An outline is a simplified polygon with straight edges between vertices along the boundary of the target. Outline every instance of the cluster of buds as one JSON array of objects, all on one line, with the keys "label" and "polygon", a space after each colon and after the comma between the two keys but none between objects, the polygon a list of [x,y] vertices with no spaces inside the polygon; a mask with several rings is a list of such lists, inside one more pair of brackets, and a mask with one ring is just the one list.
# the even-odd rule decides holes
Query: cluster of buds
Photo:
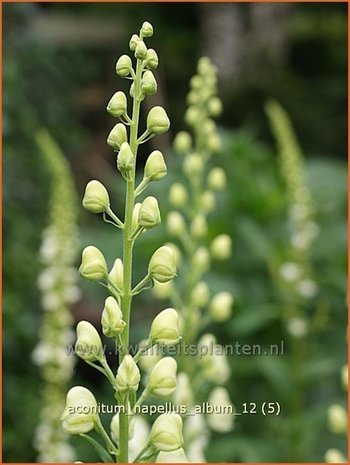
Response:
[{"label": "cluster of buds", "polygon": [[[287,302],[293,302],[296,309],[302,307],[306,301],[315,297],[318,292],[318,286],[312,278],[312,272],[309,257],[311,247],[319,229],[314,220],[314,204],[305,180],[304,158],[295,136],[291,123],[284,109],[276,102],[268,102],[266,109],[277,143],[279,151],[281,172],[287,188],[289,209],[288,214],[288,223],[290,234],[283,262],[279,264],[274,274],[277,283]],[[292,337],[301,338],[308,334],[310,323],[307,317],[303,312],[299,311],[292,315],[286,320],[287,330]]]},{"label": "cluster of buds", "polygon": [[[220,151],[221,142],[216,124],[214,120],[222,112],[222,104],[217,95],[217,70],[208,58],[201,58],[198,63],[197,74],[191,78],[188,96],[188,107],[184,117],[191,131],[179,131],[174,140],[174,150],[182,156],[182,169],[186,182],[176,182],[169,188],[168,201],[173,209],[168,213],[166,224],[168,233],[177,243],[166,244],[172,249],[178,268],[183,261],[188,265],[181,274],[185,284],[181,283],[181,292],[175,282],[163,282],[159,280],[154,287],[154,294],[161,299],[169,299],[180,310],[182,336],[185,343],[192,343],[198,340],[198,336],[208,322],[223,322],[228,320],[231,316],[234,299],[232,293],[225,291],[212,293],[204,275],[210,270],[211,262],[227,260],[231,255],[232,241],[228,234],[220,234],[208,241],[210,230],[209,215],[216,207],[216,194],[224,190],[227,183],[225,170],[218,166],[209,167],[212,157]],[[208,393],[214,400],[225,391],[225,403],[229,397],[225,390],[215,391],[215,386],[226,382],[231,372],[225,357],[210,354],[203,360],[195,360],[193,364],[184,364],[179,366],[178,383],[179,387],[174,394],[175,403],[184,397],[178,390],[184,391],[184,385],[188,394],[184,400],[190,407],[197,394],[191,384],[194,368],[208,383],[209,389]],[[185,434],[186,452],[192,461],[203,461],[203,450],[207,442],[201,441],[201,448],[193,438]],[[213,430],[220,423],[219,419],[208,424]],[[226,421],[225,431],[231,429],[233,425]],[[214,389],[211,396],[210,389]]]},{"label": "cluster of buds", "polygon": [[[107,106],[107,112],[118,121],[108,135],[107,142],[117,154],[116,165],[126,183],[125,215],[123,222],[112,210],[109,193],[101,182],[93,180],[87,184],[83,200],[83,207],[91,213],[102,214],[104,220],[120,229],[123,235],[123,257],[115,259],[111,270],[101,250],[94,246],[88,246],[83,251],[79,272],[83,278],[103,285],[111,293],[105,300],[100,320],[103,335],[114,340],[119,353],[119,365],[115,374],[105,358],[103,342],[97,329],[88,321],[80,321],[76,327],[77,338],[75,346],[75,354],[105,375],[113,388],[115,398],[120,405],[129,408],[127,412],[120,411],[111,421],[111,436],[104,430],[96,408],[96,399],[91,392],[80,386],[72,388],[67,395],[66,408],[62,416],[63,429],[72,434],[84,434],[96,429],[104,440],[106,448],[102,457],[104,461],[115,461],[127,463],[132,456],[132,460],[156,459],[159,454],[163,454],[159,461],[178,451],[183,454],[182,420],[178,414],[165,414],[158,417],[146,437],[140,438],[137,428],[140,418],[134,418],[136,406],[140,406],[148,396],[169,397],[174,393],[176,386],[177,362],[171,357],[159,358],[152,368],[146,381],[142,383],[139,366],[150,349],[158,345],[170,346],[178,343],[180,339],[179,318],[176,309],[168,308],[160,312],[153,320],[148,337],[136,355],[132,356],[129,352],[130,314],[133,297],[156,283],[167,284],[176,276],[175,256],[172,248],[165,245],[158,248],[151,257],[145,277],[133,288],[132,277],[133,246],[139,235],[160,224],[161,218],[158,202],[154,196],[148,196],[139,202],[135,202],[136,197],[143,193],[149,184],[163,179],[168,171],[162,154],[158,149],[152,152],[145,163],[143,180],[135,188],[135,174],[137,154],[139,146],[156,135],[166,133],[170,124],[165,110],[159,106],[153,107],[148,113],[144,132],[138,135],[140,106],[147,95],[153,95],[157,90],[157,83],[154,72],[158,65],[157,53],[146,46],[145,39],[154,35],[151,23],[144,22],[139,33],[132,36],[129,45],[136,62],[135,68],[130,55],[122,55],[116,63],[116,75],[131,80],[130,95],[132,102],[132,110],[128,111],[129,106],[126,94],[120,91],[115,92]],[[130,438],[138,438],[138,454]],[[142,384],[146,387],[138,398],[138,390]]]},{"label": "cluster of buds", "polygon": [[40,258],[43,268],[38,278],[38,285],[41,295],[42,306],[44,311],[42,325],[40,329],[40,340],[33,352],[32,359],[39,366],[43,382],[42,397],[43,401],[41,410],[39,414],[40,422],[35,433],[34,445],[38,452],[38,462],[72,462],[75,458],[74,449],[69,445],[67,434],[59,428],[59,420],[60,414],[64,406],[64,392],[72,376],[75,360],[65,352],[65,347],[74,341],[74,334],[71,328],[73,321],[70,311],[70,306],[80,298],[80,290],[77,285],[78,273],[73,267],[76,257],[78,246],[76,222],[77,218],[76,210],[77,200],[71,172],[64,156],[49,135],[42,131],[36,137],[39,149],[48,168],[51,176],[51,183],[49,199],[49,223],[43,234],[40,252]]}]

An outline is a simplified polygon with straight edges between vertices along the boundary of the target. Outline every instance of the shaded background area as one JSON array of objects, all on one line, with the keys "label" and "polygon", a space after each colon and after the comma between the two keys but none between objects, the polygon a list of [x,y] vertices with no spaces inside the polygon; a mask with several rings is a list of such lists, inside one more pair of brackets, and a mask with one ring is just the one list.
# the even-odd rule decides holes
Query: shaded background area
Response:
[{"label": "shaded background area", "polygon": [[[280,101],[290,115],[307,159],[307,180],[317,207],[317,220],[321,232],[312,249],[312,260],[321,293],[306,311],[322,308],[323,323],[319,332],[313,336],[309,361],[304,361],[306,402],[302,422],[305,434],[299,461],[322,461],[327,447],[345,447],[344,442],[327,431],[326,411],[329,403],[345,401],[339,382],[339,369],[346,361],[345,337],[346,255],[346,135],[347,5],[343,4],[92,4],[27,4],[3,5],[3,52],[4,274],[3,346],[4,350],[4,462],[36,461],[31,439],[38,420],[40,378],[29,356],[35,346],[42,314],[36,280],[40,267],[37,256],[41,231],[45,226],[49,180],[32,136],[39,127],[45,126],[60,145],[70,160],[80,198],[88,180],[96,177],[109,188],[116,212],[121,210],[122,184],[115,170],[115,159],[105,141],[113,122],[104,109],[113,91],[126,89],[114,73],[115,60],[126,51],[129,38],[146,18],[154,24],[155,36],[151,41],[161,59],[157,74],[160,91],[148,104],[163,104],[171,117],[171,134],[157,138],[157,147],[165,152],[170,175],[155,191],[163,200],[171,181],[180,173],[179,165],[169,149],[174,133],[182,128],[188,82],[201,55],[208,54],[219,67],[219,91],[224,104],[224,112],[219,121],[225,143],[217,162],[227,169],[229,187],[211,221],[211,235],[225,231],[234,238],[234,254],[230,263],[213,269],[211,279],[214,287],[224,283],[234,291],[236,299],[234,316],[228,324],[213,326],[221,344],[233,342],[269,344],[284,338],[279,311],[279,298],[268,271],[271,254],[283,255],[285,244],[286,203],[285,190],[278,168],[275,146],[263,108],[267,98],[273,97]],[[290,404],[292,372],[287,353],[283,358],[233,357],[229,394],[237,406],[246,401],[280,401],[287,411],[279,417],[244,416],[238,421],[234,434],[213,436],[208,461],[294,461],[291,432],[295,426]],[[99,219],[82,211],[80,221],[82,246],[93,243],[112,259],[119,251],[112,233]],[[73,308],[76,321],[85,318],[97,324],[104,292],[91,285],[82,284],[84,298]],[[145,335],[151,318],[161,306],[146,294],[134,313],[134,343]],[[88,367],[78,363],[74,381],[92,388],[101,400],[109,398],[104,381]],[[143,240],[136,268],[142,272],[155,245],[167,238],[164,226]],[[91,455],[78,440],[79,460],[92,461]],[[149,143],[140,154],[140,168],[152,147]],[[164,218],[167,207],[165,200],[160,204]]]}]

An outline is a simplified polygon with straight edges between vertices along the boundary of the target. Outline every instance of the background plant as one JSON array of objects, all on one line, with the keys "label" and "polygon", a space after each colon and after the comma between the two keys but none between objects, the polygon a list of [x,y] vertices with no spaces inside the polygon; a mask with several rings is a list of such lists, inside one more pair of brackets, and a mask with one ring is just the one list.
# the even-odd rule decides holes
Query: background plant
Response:
[{"label": "background plant", "polygon": [[42,462],[56,462],[73,461],[75,457],[74,451],[68,443],[67,434],[60,428],[60,416],[65,404],[65,391],[72,375],[75,362],[74,357],[67,357],[65,347],[74,341],[74,334],[72,330],[73,319],[69,307],[80,298],[80,291],[76,283],[78,274],[74,267],[78,247],[77,232],[77,201],[73,178],[67,161],[57,145],[46,131],[42,130],[37,135],[37,141],[44,163],[48,166],[51,177],[51,190],[49,202],[48,224],[42,235],[42,241],[40,251],[40,257],[43,267],[38,279],[38,286],[42,295],[42,305],[44,312],[39,341],[32,355],[34,363],[39,365],[44,384],[41,392],[42,403],[40,417],[40,423],[37,427],[34,444],[39,453],[38,460]]}]

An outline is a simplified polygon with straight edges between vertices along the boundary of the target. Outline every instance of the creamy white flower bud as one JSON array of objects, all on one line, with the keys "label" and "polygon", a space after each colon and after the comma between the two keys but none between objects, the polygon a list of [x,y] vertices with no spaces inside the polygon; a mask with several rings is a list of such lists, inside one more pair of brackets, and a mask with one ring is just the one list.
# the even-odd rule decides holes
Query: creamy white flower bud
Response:
[{"label": "creamy white flower bud", "polygon": [[107,106],[107,110],[112,116],[117,117],[121,116],[122,115],[126,112],[127,108],[127,101],[126,96],[124,92],[118,91],[112,97],[109,102]]},{"label": "creamy white flower bud", "polygon": [[135,231],[139,225],[139,214],[141,206],[141,203],[137,202],[134,206],[132,218],[132,230]]},{"label": "creamy white flower bud", "polygon": [[212,190],[217,191],[224,190],[226,186],[226,176],[225,172],[222,168],[218,167],[212,169],[209,173],[207,181],[209,186]]},{"label": "creamy white flower bud", "polygon": [[108,275],[111,281],[116,285],[118,289],[122,290],[123,288],[123,263],[121,259],[117,258],[114,263],[112,268]]},{"label": "creamy white flower bud", "polygon": [[177,312],[172,308],[167,308],[158,314],[154,319],[152,323],[150,333],[150,337],[153,342],[162,344],[167,345],[174,345],[178,343],[180,339],[179,328],[179,317]]},{"label": "creamy white flower bud", "polygon": [[187,203],[188,199],[187,191],[183,184],[179,183],[173,183],[169,191],[169,201],[174,207],[179,208],[183,207]]},{"label": "creamy white flower bud", "polygon": [[148,114],[147,119],[147,130],[152,134],[162,134],[168,131],[170,126],[170,122],[164,108],[160,106],[156,106],[151,109]]},{"label": "creamy white flower bud", "polygon": [[208,422],[210,427],[215,431],[222,433],[229,432],[233,429],[234,411],[233,407],[226,389],[222,387],[216,387],[211,393],[208,400],[209,404],[215,407],[220,407],[220,413],[213,413],[208,416]]},{"label": "creamy white flower bud", "polygon": [[146,21],[142,24],[141,31],[142,35],[147,38],[152,36],[153,34],[153,28],[152,24],[147,21]]},{"label": "creamy white flower bud", "polygon": [[341,370],[341,382],[344,389],[346,392],[348,389],[348,365],[344,365]]},{"label": "creamy white flower bud", "polygon": [[125,125],[121,123],[117,123],[113,128],[109,134],[107,141],[107,144],[116,150],[119,150],[121,145],[125,142],[127,141],[127,131]]},{"label": "creamy white flower bud", "polygon": [[115,337],[122,332],[126,324],[123,320],[123,316],[121,310],[117,301],[114,297],[110,296],[105,300],[105,305],[102,313],[101,320],[102,330],[105,336],[110,337]]},{"label": "creamy white flower bud", "polygon": [[90,323],[83,320],[78,323],[76,330],[77,336],[77,340],[75,346],[75,354],[84,360],[89,361],[93,361],[100,360],[103,356],[103,352],[102,343],[99,335],[97,331],[94,326]]},{"label": "creamy white flower bud", "polygon": [[125,355],[117,371],[116,380],[116,386],[119,393],[125,393],[131,391],[137,391],[141,377],[139,369],[132,356],[128,354],[129,355]]},{"label": "creamy white flower bud", "polygon": [[144,173],[144,177],[150,180],[155,181],[160,180],[166,176],[167,172],[167,168],[162,153],[158,150],[154,150],[149,156],[145,164]]},{"label": "creamy white flower bud", "polygon": [[180,250],[178,246],[171,242],[169,242],[164,244],[165,246],[170,247],[173,252],[174,258],[174,260],[176,268],[179,268],[181,264],[182,260],[182,255]]},{"label": "creamy white flower bud", "polygon": [[120,147],[120,150],[118,154],[117,161],[117,166],[119,171],[124,174],[129,172],[133,169],[135,161],[134,156],[128,143],[129,142],[123,142]]},{"label": "creamy white flower bud", "polygon": [[194,401],[193,393],[189,377],[185,372],[180,372],[177,376],[176,389],[174,393],[173,400],[176,405],[184,405],[191,406]]},{"label": "creamy white flower bud", "polygon": [[215,206],[215,198],[214,194],[210,191],[208,190],[203,193],[201,197],[201,204],[204,211],[208,213],[212,211],[214,211],[213,210]]},{"label": "creamy white flower bud", "polygon": [[154,252],[150,260],[148,268],[148,272],[152,278],[162,283],[164,283],[172,279],[176,276],[176,269],[173,252],[171,248],[166,246],[162,246]]},{"label": "creamy white flower bud", "polygon": [[214,133],[209,135],[206,141],[207,148],[209,152],[214,153],[218,153],[220,150],[222,146],[220,138],[218,135]]},{"label": "creamy white flower bud", "polygon": [[131,58],[127,55],[122,55],[118,60],[116,64],[116,73],[121,77],[125,77],[129,75],[131,71],[132,67],[132,63]]},{"label": "creamy white flower bud", "polygon": [[139,43],[141,39],[140,38],[137,34],[133,34],[129,42],[129,47],[131,51],[135,51],[137,44]]},{"label": "creamy white flower bud", "polygon": [[145,95],[154,95],[157,91],[157,83],[152,71],[148,70],[146,70],[143,75],[141,83],[141,88]]},{"label": "creamy white flower bud", "polygon": [[151,429],[150,436],[149,440],[154,447],[161,451],[167,452],[174,451],[182,447],[184,442],[183,438],[182,431],[183,424],[180,415],[176,414],[161,414],[155,421]]},{"label": "creamy white flower bud", "polygon": [[135,51],[135,57],[142,60],[146,58],[147,52],[147,48],[143,40],[139,40],[139,41],[136,46]]},{"label": "creamy white flower bud", "polygon": [[153,284],[152,292],[156,298],[163,300],[170,298],[173,289],[173,285],[172,281],[169,281],[165,283],[161,283],[157,281],[154,281],[154,286]]},{"label": "creamy white flower bud", "polygon": [[203,84],[203,80],[200,76],[196,75],[195,75],[191,77],[190,82],[190,87],[194,89],[199,90],[202,88]]},{"label": "creamy white flower bud", "polygon": [[210,256],[208,251],[206,247],[202,246],[200,246],[195,252],[193,256],[192,262],[195,269],[199,269],[203,272],[207,271],[209,269],[210,261]]},{"label": "creamy white flower bud", "polygon": [[203,281],[199,281],[195,286],[192,291],[191,296],[191,300],[195,305],[199,307],[203,307],[208,303],[210,296],[208,285]]},{"label": "creamy white flower bud", "polygon": [[348,419],[346,410],[342,406],[337,404],[332,404],[328,409],[328,422],[330,431],[336,434],[343,434],[347,433],[348,425]]},{"label": "creamy white flower bud", "polygon": [[97,412],[97,402],[93,394],[87,389],[81,386],[75,386],[68,391],[66,398],[66,402],[65,409],[61,417],[62,427],[65,431],[71,434],[84,434],[94,429],[98,417]]},{"label": "creamy white flower bud", "polygon": [[168,213],[166,226],[168,231],[172,236],[177,237],[181,236],[185,231],[186,230],[186,226],[185,221],[183,217],[179,212],[175,211]]},{"label": "creamy white flower bud", "polygon": [[226,321],[230,317],[232,312],[233,298],[232,294],[228,292],[220,292],[215,294],[211,301],[209,306],[209,310],[211,315],[215,321]]},{"label": "creamy white flower bud", "polygon": [[208,109],[210,114],[215,117],[215,116],[219,116],[222,112],[223,107],[222,104],[221,100],[218,97],[214,96],[210,98],[208,102]]},{"label": "creamy white flower bud", "polygon": [[209,118],[204,121],[202,126],[203,132],[204,132],[208,133],[206,135],[207,137],[218,130],[217,129],[215,122],[211,119],[210,120]]},{"label": "creamy white flower bud", "polygon": [[[115,443],[118,443],[119,439],[119,431],[120,433],[119,424],[119,413],[116,413],[112,418],[110,426],[111,435],[112,439]],[[130,439],[134,436],[135,430],[135,418],[133,415],[129,420],[129,439]]]},{"label": "creamy white flower bud", "polygon": [[145,60],[145,64],[146,68],[154,70],[155,69],[158,67],[158,62],[159,62],[157,53],[156,53],[154,49],[148,49],[147,52]]},{"label": "creamy white flower bud", "polygon": [[197,238],[201,238],[205,236],[207,233],[208,227],[207,229],[207,224],[206,219],[204,215],[200,214],[196,215],[191,225],[191,232],[193,236]]},{"label": "creamy white flower bud", "polygon": [[179,152],[180,153],[185,153],[190,151],[192,147],[192,139],[189,133],[185,131],[181,131],[176,134],[173,144],[175,151]]},{"label": "creamy white flower bud", "polygon": [[100,250],[93,246],[88,246],[83,250],[82,257],[82,261],[79,269],[79,273],[86,279],[93,281],[100,281],[104,279],[108,274],[107,265],[104,257]]},{"label": "creamy white flower bud", "polygon": [[325,461],[328,463],[348,463],[348,461],[345,456],[344,456],[340,450],[333,448],[329,449],[328,449],[325,454]]},{"label": "creamy white flower bud", "polygon": [[230,237],[226,234],[221,234],[216,237],[212,242],[210,247],[211,253],[213,257],[214,258],[218,260],[223,260],[228,259],[231,255],[232,241]]},{"label": "creamy white flower bud", "polygon": [[195,90],[191,90],[188,94],[186,100],[187,104],[190,105],[195,105],[199,103],[201,99],[200,96],[199,92],[198,92]]},{"label": "creamy white flower bud", "polygon": [[190,178],[193,176],[196,176],[202,172],[203,170],[204,164],[203,166],[203,161],[200,155],[196,153],[194,153],[185,157],[183,164],[183,170],[186,175]]},{"label": "creamy white flower bud", "polygon": [[148,229],[152,228],[158,225],[161,221],[161,217],[159,209],[158,202],[156,198],[152,196],[147,196],[144,200],[141,205],[139,212],[139,223],[143,228]]},{"label": "creamy white flower bud", "polygon": [[190,106],[187,110],[184,117],[186,123],[192,126],[196,124],[200,118],[200,112],[198,108],[194,106]]},{"label": "creamy white flower bud", "polygon": [[96,180],[91,180],[87,185],[85,191],[84,197],[82,203],[84,208],[89,211],[93,213],[100,213],[106,211],[110,204],[109,196],[107,191],[103,184]]},{"label": "creamy white flower bud", "polygon": [[175,391],[176,387],[176,380],[177,364],[174,358],[170,357],[164,357],[156,363],[156,364],[152,369],[149,376],[147,384],[147,388],[155,395],[163,397],[166,397],[170,395]]},{"label": "creamy white flower bud", "polygon": [[184,450],[181,448],[175,451],[167,452],[161,451],[158,455],[156,461],[156,463],[189,463],[189,461],[186,455]]}]

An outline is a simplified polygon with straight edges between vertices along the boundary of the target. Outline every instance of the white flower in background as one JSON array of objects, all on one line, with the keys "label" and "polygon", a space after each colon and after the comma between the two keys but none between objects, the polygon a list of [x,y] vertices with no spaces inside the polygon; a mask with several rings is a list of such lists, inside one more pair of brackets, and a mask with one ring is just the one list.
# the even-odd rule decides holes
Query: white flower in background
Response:
[{"label": "white flower in background", "polygon": [[213,354],[209,354],[202,358],[201,362],[203,363],[202,374],[205,379],[212,382],[216,384],[223,384],[228,381],[231,373],[230,367],[228,363],[227,358],[224,354],[214,352]]},{"label": "white flower in background", "polygon": [[292,317],[287,320],[287,330],[291,336],[298,338],[301,338],[305,336],[308,332],[308,325],[307,321],[303,318],[297,317]]},{"label": "white flower in background", "polygon": [[329,429],[335,434],[343,434],[347,433],[348,427],[348,417],[347,412],[343,406],[336,404],[332,404],[328,409],[328,419]]},{"label": "white flower in background", "polygon": [[222,433],[229,432],[233,429],[234,423],[234,410],[232,405],[228,394],[226,389],[222,387],[216,387],[211,393],[208,400],[209,404],[217,408],[221,413],[213,413],[207,415],[207,420],[210,427],[214,430]]},{"label": "white flower in background", "polygon": [[279,269],[279,273],[282,279],[286,281],[287,282],[292,282],[296,281],[300,279],[302,274],[302,271],[300,267],[297,263],[289,262],[285,262]]},{"label": "white flower in background", "polygon": [[179,405],[185,405],[189,406],[193,404],[194,400],[193,393],[189,377],[185,372],[180,372],[177,376],[176,389],[173,396],[173,400],[174,404]]},{"label": "white flower in background", "polygon": [[328,449],[325,454],[325,461],[328,463],[348,463],[348,461],[341,451],[337,449],[333,448],[329,449]]},{"label": "white flower in background", "polygon": [[140,415],[135,415],[133,418],[133,424],[134,422],[133,429],[134,433],[132,437],[129,442],[129,458],[130,462],[134,461],[139,452],[146,444],[148,440],[150,432],[150,428],[145,418]]},{"label": "white flower in background", "polygon": [[344,389],[346,392],[348,389],[348,365],[344,365],[341,370],[341,382]]},{"label": "white flower in background", "polygon": [[209,432],[206,425],[205,419],[203,414],[196,414],[193,413],[186,417],[186,420],[184,424],[184,435],[186,447],[186,451],[189,461],[197,463],[206,461],[204,451],[208,444],[209,436]]},{"label": "white flower in background", "polygon": [[157,463],[188,463],[189,461],[186,456],[185,452],[182,448],[175,451],[169,452],[160,452],[157,457],[156,462]]},{"label": "white flower in background", "polygon": [[314,280],[307,279],[300,281],[297,286],[297,290],[300,295],[306,298],[310,298],[315,297],[318,291],[318,287]]}]

